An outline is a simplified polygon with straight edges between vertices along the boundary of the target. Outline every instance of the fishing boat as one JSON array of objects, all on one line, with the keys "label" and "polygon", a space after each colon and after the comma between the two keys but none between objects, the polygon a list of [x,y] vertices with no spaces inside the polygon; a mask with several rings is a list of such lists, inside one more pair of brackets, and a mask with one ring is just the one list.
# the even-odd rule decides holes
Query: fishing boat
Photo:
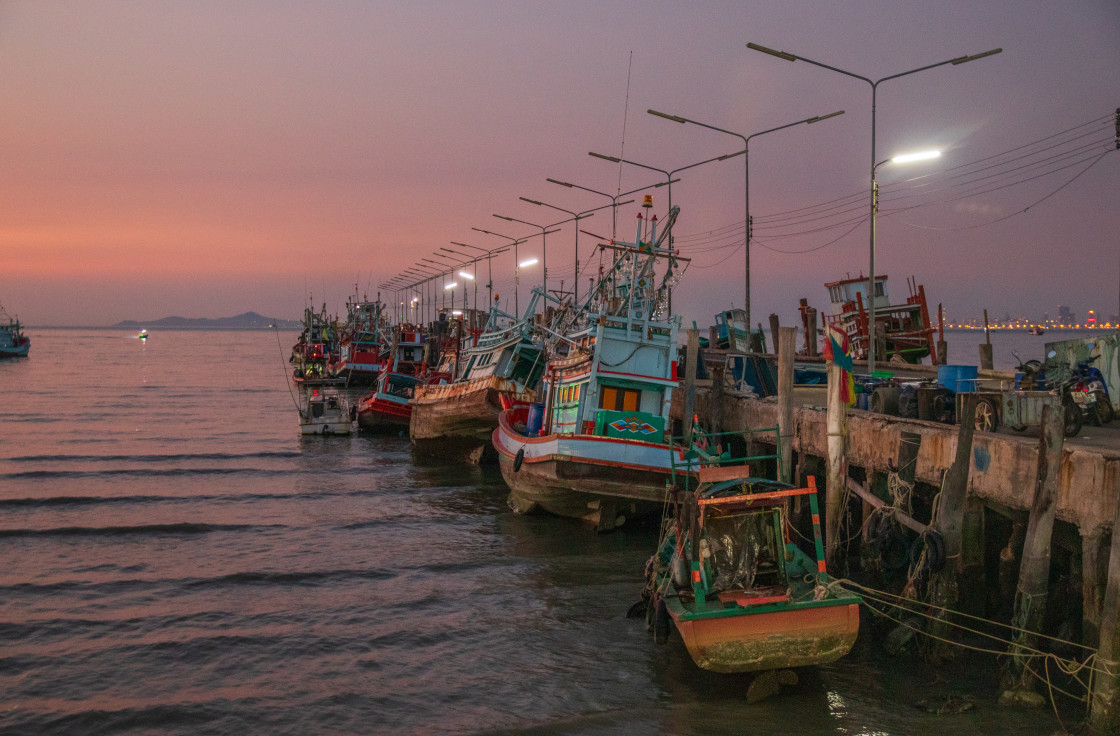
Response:
[{"label": "fishing boat", "polygon": [[412,375],[396,372],[386,368],[381,371],[372,390],[356,404],[356,419],[360,430],[372,432],[400,431],[409,429],[412,411],[409,404],[417,387],[425,383],[425,379]]},{"label": "fishing boat", "polygon": [[313,383],[306,383],[300,387],[301,393],[301,402],[299,414],[299,423],[302,435],[348,435],[351,431],[351,417],[349,403],[343,390],[344,379],[336,379],[332,381],[320,381]]},{"label": "fishing boat", "polygon": [[297,341],[293,346],[289,362],[294,364],[293,376],[298,384],[312,383],[337,377],[340,371],[338,349],[339,327],[336,322],[328,317],[325,303],[318,313],[310,307],[304,308],[303,328]]},{"label": "fishing boat", "polygon": [[[934,337],[937,329],[930,321],[924,288],[913,277],[907,280],[910,293],[905,302],[892,305],[886,291],[887,276],[876,276],[874,281],[875,293],[875,334],[880,335],[876,355],[883,360],[897,359],[907,363],[918,364],[928,356],[933,364],[937,364],[936,341]],[[823,334],[827,335],[830,328],[834,328],[848,336],[854,359],[866,359],[869,351],[870,318],[866,292],[869,281],[865,276],[826,283],[830,302],[830,311],[821,314]]]},{"label": "fishing boat", "polygon": [[[711,466],[699,468],[695,489],[677,491],[664,523],[660,548],[647,565],[647,622],[659,644],[667,641],[669,620],[676,629],[695,663],[704,669],[722,673],[757,672],[831,663],[848,653],[858,636],[860,598],[830,582],[826,569],[815,480],[811,475],[805,488],[750,475],[749,466]],[[812,529],[794,529],[787,509],[791,499],[808,499]],[[811,539],[812,551],[806,552],[797,541]]]},{"label": "fishing boat", "polygon": [[428,369],[433,350],[438,352],[447,339],[443,331],[434,328],[431,338],[420,327],[410,324],[393,326],[389,354],[393,357],[382,364],[378,377],[371,391],[359,400],[356,406],[356,417],[359,429],[372,432],[407,431],[410,423],[412,410],[410,403],[417,386],[427,383],[445,382],[450,379],[449,375]]},{"label": "fishing boat", "polygon": [[29,353],[30,339],[23,334],[20,322],[9,314],[0,305],[0,358],[21,357],[26,357]]},{"label": "fishing boat", "polygon": [[385,357],[381,351],[388,348],[388,322],[384,312],[384,305],[378,300],[358,299],[356,295],[347,304],[347,318],[341,332],[339,347],[338,374],[347,378],[348,386],[370,386],[376,381]]},{"label": "fishing boat", "polygon": [[[631,516],[660,512],[667,497],[667,482],[671,475],[670,449],[666,435],[672,391],[677,386],[676,357],[679,317],[663,316],[668,290],[679,258],[666,245],[680,208],[674,205],[658,237],[656,216],[650,217],[651,198],[647,197],[634,243],[613,242],[599,245],[600,258],[609,254],[612,263],[600,269],[600,278],[578,320],[567,329],[553,330],[542,386],[542,401],[526,407],[512,407],[501,412],[492,439],[502,473],[511,491],[507,502],[517,512],[529,512],[539,508],[557,515],[585,519],[601,530],[613,529]],[[658,285],[658,264],[667,264]]]},{"label": "fishing boat", "polygon": [[[469,338],[470,344],[456,354],[448,351],[443,369],[452,375],[452,381],[417,386],[411,402],[410,436],[413,445],[420,454],[480,462],[488,453],[492,456],[491,436],[498,423],[498,416],[502,410],[516,406],[528,406],[536,397],[534,389],[544,371],[545,359],[540,341],[534,338],[532,326],[539,295],[535,294],[519,321],[493,307],[486,331]],[[503,319],[512,323],[500,328],[496,325]]]},{"label": "fishing boat", "polygon": [[1045,329],[1038,325],[1034,325],[1029,328],[1028,333],[1032,335],[1041,335],[1045,333]]}]

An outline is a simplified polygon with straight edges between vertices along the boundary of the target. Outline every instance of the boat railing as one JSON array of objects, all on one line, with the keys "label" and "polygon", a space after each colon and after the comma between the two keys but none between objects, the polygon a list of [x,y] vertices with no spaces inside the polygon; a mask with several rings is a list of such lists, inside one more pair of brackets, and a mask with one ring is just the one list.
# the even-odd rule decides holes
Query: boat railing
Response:
[{"label": "boat railing", "polygon": [[[778,425],[771,427],[748,430],[721,432],[694,431],[688,435],[669,437],[671,481],[673,488],[678,487],[678,475],[685,491],[691,490],[688,486],[690,477],[697,483],[708,482],[701,473],[713,480],[711,471],[715,468],[738,474],[749,473],[750,464],[775,461],[777,469],[777,477],[784,477],[782,464],[781,437]],[[775,452],[754,455],[746,454],[736,457],[731,452],[732,440],[741,441],[747,448],[751,447],[751,439],[757,436],[773,434]],[[715,475],[723,476],[727,473],[721,472]]]}]

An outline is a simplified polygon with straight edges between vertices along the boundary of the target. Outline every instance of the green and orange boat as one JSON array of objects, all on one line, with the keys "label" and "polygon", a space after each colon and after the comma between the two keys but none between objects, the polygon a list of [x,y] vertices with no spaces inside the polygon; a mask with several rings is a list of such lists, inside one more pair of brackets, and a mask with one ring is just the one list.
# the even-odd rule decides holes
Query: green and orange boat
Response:
[{"label": "green and orange boat", "polygon": [[[746,465],[700,467],[695,489],[675,491],[671,509],[666,515],[660,548],[647,565],[647,621],[659,643],[667,641],[671,620],[697,666],[723,673],[758,672],[824,664],[835,661],[849,652],[858,635],[860,598],[831,582],[826,569],[815,478],[809,476],[806,487],[797,488],[787,483],[750,476]],[[813,529],[798,529],[791,522],[788,507],[797,498],[808,499]],[[815,559],[803,550],[801,544],[811,548]]]}]

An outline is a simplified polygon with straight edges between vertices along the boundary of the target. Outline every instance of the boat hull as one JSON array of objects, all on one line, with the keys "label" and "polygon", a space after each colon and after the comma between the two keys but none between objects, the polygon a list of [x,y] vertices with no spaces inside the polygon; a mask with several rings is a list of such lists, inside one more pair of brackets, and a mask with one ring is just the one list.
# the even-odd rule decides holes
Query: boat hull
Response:
[{"label": "boat hull", "polygon": [[857,637],[859,625],[859,604],[850,600],[823,601],[760,607],[756,612],[748,607],[718,612],[712,615],[690,613],[677,597],[666,600],[668,612],[694,661],[700,668],[723,673],[739,673],[825,664],[835,661],[849,652]]},{"label": "boat hull", "polygon": [[332,421],[318,421],[306,423],[301,422],[300,429],[302,435],[322,435],[326,436],[337,435],[349,435],[351,432],[351,424],[348,418],[344,419],[339,419]]},{"label": "boat hull", "polygon": [[421,454],[444,457],[465,456],[475,460],[495,457],[491,444],[491,436],[498,423],[498,417],[503,409],[503,398],[507,404],[521,405],[533,401],[533,392],[523,390],[516,384],[505,379],[489,376],[470,381],[422,387],[410,403],[411,408],[410,435],[413,445]]},{"label": "boat hull", "polygon": [[509,410],[499,416],[499,425],[492,435],[492,442],[498,454],[501,473],[511,489],[509,504],[515,511],[528,512],[540,509],[557,515],[589,521],[603,528],[612,528],[624,521],[626,515],[643,515],[660,513],[668,497],[668,486],[672,477],[668,445],[592,435],[551,435],[530,439],[509,425]]},{"label": "boat hull", "polygon": [[396,432],[409,427],[411,410],[408,404],[402,404],[380,398],[374,398],[361,401],[357,408],[356,417],[359,429],[370,432]]},{"label": "boat hull", "polygon": [[10,358],[27,357],[29,354],[29,343],[25,343],[21,345],[12,347],[0,347],[0,358]]}]

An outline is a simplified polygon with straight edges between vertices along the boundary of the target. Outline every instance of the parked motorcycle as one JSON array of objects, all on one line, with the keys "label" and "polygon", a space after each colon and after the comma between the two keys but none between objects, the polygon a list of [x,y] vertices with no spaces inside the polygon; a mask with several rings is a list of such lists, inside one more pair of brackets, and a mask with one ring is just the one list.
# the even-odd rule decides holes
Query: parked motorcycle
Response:
[{"label": "parked motorcycle", "polygon": [[1091,365],[1101,356],[1097,355],[1077,363],[1073,373],[1074,384],[1072,388],[1072,398],[1079,405],[1087,419],[1096,426],[1112,422],[1114,411],[1103,375],[1097,366]]},{"label": "parked motorcycle", "polygon": [[1019,371],[1023,374],[1016,387],[1028,390],[1045,390],[1060,394],[1063,408],[1064,437],[1072,437],[1079,433],[1084,421],[1085,415],[1073,396],[1073,388],[1076,383],[1074,374],[1066,364],[1053,362],[1057,352],[1049,351],[1046,363],[1035,360],[1022,361],[1016,356],[1020,360]]}]

